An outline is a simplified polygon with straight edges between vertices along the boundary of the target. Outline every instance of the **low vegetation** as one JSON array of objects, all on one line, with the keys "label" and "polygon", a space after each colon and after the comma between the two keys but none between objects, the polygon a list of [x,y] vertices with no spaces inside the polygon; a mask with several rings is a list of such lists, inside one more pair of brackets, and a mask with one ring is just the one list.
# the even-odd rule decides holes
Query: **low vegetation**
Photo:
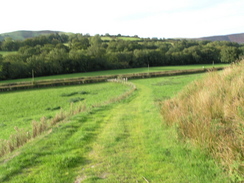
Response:
[{"label": "low vegetation", "polygon": [[[203,183],[208,182],[243,182],[243,143],[244,100],[243,91],[244,82],[243,61],[237,65],[233,65],[220,72],[209,72],[206,77],[205,74],[196,74],[140,79],[134,79],[125,85],[117,83],[105,83],[86,85],[6,92],[0,95],[1,104],[0,125],[2,131],[0,138],[0,182],[73,182],[77,183],[84,182],[195,182]],[[188,83],[192,83],[183,90],[182,90]],[[160,111],[163,117],[163,124],[161,119]],[[54,77],[65,77],[65,75]],[[124,80],[118,81],[124,83]]]},{"label": "low vegetation", "polygon": [[[56,85],[51,79],[60,80],[61,84],[65,84],[65,78],[84,77],[84,81],[88,81],[90,77],[96,77],[100,80],[115,75],[118,79],[122,74],[133,75],[131,78],[152,77],[159,71],[190,69],[206,70],[216,64],[236,63],[222,71],[217,73],[212,68],[207,77],[202,74],[197,74],[151,78],[140,80],[135,79],[125,85],[110,82],[97,84],[73,86],[5,92],[0,94],[0,126],[1,130],[0,139],[0,182],[78,182],[196,182],[202,183],[209,182],[243,182],[244,173],[244,63],[238,61],[244,54],[244,46],[233,42],[219,41],[212,42],[208,41],[161,39],[154,38],[142,39],[137,37],[107,36],[74,34],[61,34],[55,33],[18,41],[8,37],[0,42],[0,79],[1,87],[13,85],[22,81],[38,86],[42,81]],[[203,78],[192,83],[177,95],[184,86],[199,78]]]},{"label": "low vegetation", "polygon": [[210,153],[215,159],[219,161],[230,176],[233,182],[244,181],[244,130],[244,62],[240,62],[240,63],[226,69],[222,72],[211,72],[201,80],[199,80],[190,85],[176,97],[164,102],[161,111],[165,121],[169,125],[173,125],[177,126],[180,139],[189,140],[197,146]]},{"label": "low vegetation", "polygon": [[[18,149],[0,159],[0,181],[4,183],[11,182],[26,182],[30,183],[38,182],[42,183],[57,182],[74,182],[78,183],[83,182],[163,182],[167,183],[178,182],[193,182],[204,183],[209,182],[222,183],[229,182],[222,171],[215,163],[215,162],[199,149],[187,144],[180,142],[177,138],[177,134],[174,127],[167,127],[162,123],[160,114],[157,105],[159,101],[175,96],[184,86],[194,80],[203,76],[202,74],[195,74],[193,75],[174,76],[139,80],[131,80],[135,83],[137,90],[124,100],[117,102],[110,100],[106,105],[94,106],[91,110],[80,113],[64,120],[53,127],[52,130],[45,132]],[[59,94],[64,98],[75,97],[77,91],[69,91]],[[129,96],[131,90],[126,90],[128,91],[120,96]],[[83,88],[82,91],[88,91]]]},{"label": "low vegetation", "polygon": [[[125,85],[130,86],[130,89],[121,94],[118,93],[122,92],[116,88],[117,92],[113,92],[108,95],[109,98],[105,97],[104,96],[103,100],[97,101],[99,100],[88,101],[87,104],[81,103],[78,105],[74,106],[74,102],[75,103],[85,100],[85,98],[72,98],[68,100],[71,104],[71,105],[69,109],[65,111],[61,109],[60,111],[60,107],[60,106],[53,108],[48,108],[45,110],[59,110],[58,114],[57,112],[54,117],[52,117],[48,118],[44,116],[40,118],[40,121],[37,121],[33,120],[32,123],[32,130],[28,130],[28,131],[22,128],[20,130],[18,127],[14,127],[15,131],[15,133],[11,134],[8,140],[0,140],[0,156],[2,156],[8,153],[10,153],[24,144],[31,139],[35,138],[36,137],[44,132],[49,129],[50,130],[53,126],[67,118],[72,116],[81,112],[86,112],[91,110],[91,108],[97,107],[110,104],[123,99],[127,97],[136,89],[135,85],[126,82],[123,86]],[[62,93],[61,97],[69,97],[74,95],[81,94],[87,95],[90,92],[82,91],[80,92],[75,92],[63,94]],[[114,94],[119,94],[119,96],[115,96]],[[121,84],[119,88],[123,88]],[[42,113],[43,116],[46,113]],[[111,87],[108,88],[111,89]],[[25,125],[28,126],[28,124]]]}]

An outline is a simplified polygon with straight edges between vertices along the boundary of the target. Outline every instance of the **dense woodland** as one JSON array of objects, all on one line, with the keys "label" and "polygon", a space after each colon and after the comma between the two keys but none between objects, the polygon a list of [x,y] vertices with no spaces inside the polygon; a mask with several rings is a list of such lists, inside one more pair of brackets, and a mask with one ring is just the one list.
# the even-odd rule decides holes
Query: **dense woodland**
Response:
[{"label": "dense woodland", "polygon": [[168,39],[146,38],[127,40],[119,36],[112,36],[106,35],[106,37],[98,35],[93,36],[78,34],[51,34],[27,39],[23,41],[15,41],[10,38],[6,38],[0,44],[0,51],[18,51],[4,56],[0,55],[0,80],[20,78],[31,77],[34,70],[35,76],[43,76],[59,74],[73,73],[113,69],[134,68],[138,67],[155,66],[177,65],[198,64],[227,63],[233,62],[240,58],[244,53],[244,46],[237,43],[224,41],[214,41],[216,42],[179,39]]}]

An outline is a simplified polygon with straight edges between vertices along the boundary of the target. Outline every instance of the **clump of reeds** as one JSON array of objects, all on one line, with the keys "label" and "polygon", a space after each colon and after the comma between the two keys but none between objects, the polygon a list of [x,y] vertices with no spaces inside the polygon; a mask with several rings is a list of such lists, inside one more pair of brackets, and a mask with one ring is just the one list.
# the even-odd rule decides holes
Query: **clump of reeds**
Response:
[{"label": "clump of reeds", "polygon": [[1,138],[0,143],[0,157],[6,154],[7,149],[6,146],[6,140],[2,140]]},{"label": "clump of reeds", "polygon": [[31,137],[28,131],[27,133],[25,130],[17,128],[16,126],[15,129],[16,133],[10,137],[13,137],[9,139],[11,140],[9,141],[12,141],[13,146],[17,148],[21,146],[27,142]]},{"label": "clump of reeds", "polygon": [[35,121],[32,121],[32,137],[35,138],[37,136],[41,134],[48,129],[49,126],[48,121],[45,117],[42,117],[39,122]]},{"label": "clump of reeds", "polygon": [[13,151],[27,142],[31,137],[29,134],[29,133],[22,129],[17,129],[19,128],[15,127],[15,133],[13,135],[12,134],[8,140],[0,140],[0,156],[2,156]]},{"label": "clump of reeds", "polygon": [[70,110],[69,114],[70,116],[75,115],[79,113],[84,112],[87,110],[86,104],[85,103],[83,104],[79,104],[78,106],[74,106],[74,103],[71,103],[70,106]]},{"label": "clump of reeds", "polygon": [[210,72],[206,78],[197,81],[190,85],[175,98],[163,102],[162,109],[161,111],[165,122],[169,125],[175,124],[178,128],[179,136],[184,139],[191,139],[192,142],[211,153],[216,159],[220,161],[223,166],[235,181],[244,179],[239,178],[244,176],[244,62],[241,62],[237,65],[226,69],[222,72]]},{"label": "clump of reeds", "polygon": [[50,124],[51,122],[51,126],[53,126],[59,122],[63,120],[67,117],[67,115],[62,109],[60,112],[56,114],[54,118],[52,118]]}]

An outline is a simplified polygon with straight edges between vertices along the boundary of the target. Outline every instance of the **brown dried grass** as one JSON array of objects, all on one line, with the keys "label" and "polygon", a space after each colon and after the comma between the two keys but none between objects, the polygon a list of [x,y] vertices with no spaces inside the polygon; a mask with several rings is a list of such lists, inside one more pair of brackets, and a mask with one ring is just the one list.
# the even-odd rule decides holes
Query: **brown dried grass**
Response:
[{"label": "brown dried grass", "polygon": [[244,177],[244,98],[244,61],[238,65],[225,69],[222,73],[214,72],[210,72],[206,78],[195,82],[189,86],[175,98],[168,100],[163,103],[161,112],[167,125],[177,125],[178,127],[179,136],[185,139],[190,139],[196,145],[206,150],[221,163],[226,171],[228,171],[231,176]]}]

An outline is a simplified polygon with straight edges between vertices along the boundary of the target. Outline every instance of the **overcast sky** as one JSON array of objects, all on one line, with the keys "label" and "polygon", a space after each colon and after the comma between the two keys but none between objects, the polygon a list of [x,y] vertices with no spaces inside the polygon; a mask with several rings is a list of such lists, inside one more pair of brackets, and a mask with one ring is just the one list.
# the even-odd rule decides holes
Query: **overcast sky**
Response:
[{"label": "overcast sky", "polygon": [[217,35],[221,35],[244,32],[244,0],[145,0],[125,0],[121,1],[111,0],[4,0],[0,2],[0,33],[10,32],[20,30],[54,30],[67,32],[80,33],[93,35],[98,34],[104,34],[108,33],[112,35],[116,34],[144,37],[173,38],[190,38]]}]

